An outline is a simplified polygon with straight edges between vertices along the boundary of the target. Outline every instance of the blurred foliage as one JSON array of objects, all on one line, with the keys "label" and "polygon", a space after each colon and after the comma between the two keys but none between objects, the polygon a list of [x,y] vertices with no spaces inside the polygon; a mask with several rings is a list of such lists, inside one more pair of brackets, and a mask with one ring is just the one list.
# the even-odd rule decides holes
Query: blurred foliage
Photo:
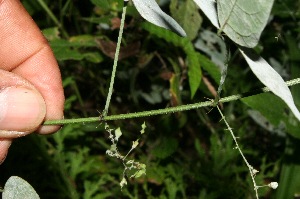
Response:
[{"label": "blurred foliage", "polygon": [[[141,136],[139,146],[129,156],[147,165],[147,175],[136,180],[128,179],[128,185],[121,190],[119,184],[122,177],[123,167],[122,162],[107,156],[104,152],[110,148],[110,141],[102,123],[88,124],[65,125],[58,133],[47,136],[32,135],[16,140],[13,144],[7,159],[0,167],[0,187],[12,175],[20,176],[31,184],[42,198],[82,198],[86,199],[117,198],[180,198],[219,199],[254,198],[253,187],[249,173],[234,145],[233,140],[225,129],[217,110],[204,109],[132,120],[108,122],[111,127],[122,127],[123,137],[118,143],[119,151],[128,151],[130,145],[138,136],[141,125],[145,119],[147,125],[146,134]],[[207,98],[214,98],[220,77],[220,70],[223,66],[225,54],[223,41],[216,36],[217,31],[196,7],[191,0],[159,0],[160,6],[181,24],[187,30],[188,38],[180,38],[172,33],[145,22],[138,14],[134,7],[129,3],[113,96],[109,114],[117,114],[162,108],[203,101]],[[71,0],[43,1],[57,19],[56,23],[37,1],[23,0],[23,4],[41,29],[48,40],[59,63],[66,95],[65,118],[96,116],[103,110],[108,89],[118,31],[123,3],[121,0],[95,0],[85,1]],[[263,94],[222,105],[224,114],[232,127],[249,162],[256,169],[260,171],[255,178],[259,186],[274,181],[280,182],[277,192],[266,187],[259,189],[260,198],[292,198],[300,193],[299,183],[300,164],[298,159],[300,126],[288,109],[280,100],[271,94]],[[257,49],[286,80],[300,76],[299,64],[300,58],[300,2],[292,0],[279,0],[275,3],[269,23],[262,35],[261,41]],[[223,96],[246,92],[262,86],[249,69],[233,44],[227,44],[232,53]],[[292,91],[296,104],[300,107],[300,86],[293,86]]]}]

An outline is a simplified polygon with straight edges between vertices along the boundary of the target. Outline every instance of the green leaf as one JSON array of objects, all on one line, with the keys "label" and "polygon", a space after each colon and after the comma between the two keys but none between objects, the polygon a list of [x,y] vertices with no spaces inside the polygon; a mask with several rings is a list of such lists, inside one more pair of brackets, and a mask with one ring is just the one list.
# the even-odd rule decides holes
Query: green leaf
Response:
[{"label": "green leaf", "polygon": [[142,134],[146,133],[145,132],[146,126],[147,128],[145,121],[144,122],[141,126],[142,128],[140,132]]},{"label": "green leaf", "polygon": [[80,51],[70,49],[68,48],[53,48],[54,56],[55,54],[56,59],[60,61],[69,60],[82,60],[84,57],[84,55],[79,52]]},{"label": "green leaf", "polygon": [[300,51],[297,40],[292,36],[288,34],[287,35],[286,33],[285,38],[289,51],[288,56],[289,54],[289,59],[291,59],[293,61],[300,61],[300,55],[299,57]]},{"label": "green leaf", "polygon": [[66,163],[67,161],[66,165],[68,169],[69,175],[72,179],[76,179],[78,175],[82,174],[80,173],[85,173],[91,170],[91,169],[95,163],[95,159],[91,158],[86,158],[90,156],[89,152],[89,148],[85,147],[78,149],[78,152],[68,152],[66,156],[67,156]]},{"label": "green leaf", "polygon": [[117,0],[91,0],[92,3],[100,8],[104,10],[120,10],[118,11],[122,10],[123,5],[123,1]]},{"label": "green leaf", "polygon": [[123,177],[120,183],[120,184],[121,190],[125,184],[126,186],[127,184],[127,179],[126,181],[125,177]]},{"label": "green leaf", "polygon": [[[273,125],[275,129],[279,129],[279,131],[282,127],[285,127],[285,131],[291,135],[295,137],[300,138],[299,129],[300,122],[298,122],[296,118],[292,115],[287,113],[287,107],[285,103],[276,96],[270,93],[263,93],[265,94],[261,94],[253,96],[243,98],[241,101],[250,107],[258,111]],[[268,123],[264,125],[268,126]]]},{"label": "green leaf", "polygon": [[142,176],[142,175],[146,175],[146,165],[144,164],[138,163],[137,168],[138,169],[135,173],[134,171],[134,174],[130,176],[130,178],[135,177],[133,178],[138,178]]},{"label": "green leaf", "polygon": [[219,25],[218,20],[216,6],[216,1],[214,0],[194,0],[194,1],[200,8],[203,12],[205,14],[215,27],[219,29]]},{"label": "green leaf", "polygon": [[117,142],[120,137],[121,137],[122,133],[120,127],[116,129],[115,132],[115,138],[114,138]]},{"label": "green leaf", "polygon": [[132,142],[132,149],[136,148],[137,147],[139,143],[139,139],[137,139],[137,140]]},{"label": "green leaf", "polygon": [[254,1],[246,0],[217,0],[217,10],[220,27],[220,31],[223,31],[231,40],[240,45],[246,47],[251,48],[255,47],[258,43],[261,33],[265,27],[268,21],[269,16],[273,5],[274,0],[258,0]]},{"label": "green leaf", "polygon": [[57,27],[51,27],[53,28],[48,28],[43,30],[42,32],[44,36],[45,36],[48,41],[50,41],[56,39],[60,39],[59,33],[60,35],[59,28]]},{"label": "green leaf", "polygon": [[215,64],[209,59],[205,56],[199,53],[197,53],[200,64],[202,69],[206,71],[214,80],[218,85],[220,82],[221,73],[219,67]]},{"label": "green leaf", "polygon": [[171,73],[169,81],[170,83],[170,89],[169,89],[171,101],[171,105],[173,106],[177,106],[182,104],[180,88],[180,75],[179,75],[181,72],[180,67],[176,62],[169,58],[169,61],[173,67],[174,73]]},{"label": "green leaf", "polygon": [[45,33],[50,40],[50,45],[52,49],[57,60],[61,61],[68,60],[81,60],[85,59],[93,63],[99,63],[103,61],[103,57],[97,52],[89,52],[83,53],[81,52],[83,48],[98,46],[96,45],[94,37],[93,37],[89,35],[81,35],[72,37],[68,40],[61,39],[56,37],[55,34],[55,29],[52,29]]},{"label": "green leaf", "polygon": [[87,52],[89,53],[85,53],[83,54],[85,59],[90,62],[95,63],[99,63],[103,61],[103,56],[99,55],[101,54],[97,52]]},{"label": "green leaf", "polygon": [[281,199],[296,198],[298,197],[295,196],[300,195],[300,163],[299,165],[300,160],[299,156],[300,150],[299,146],[300,144],[300,140],[298,139],[288,139],[288,141],[286,145],[285,154],[282,164],[282,168],[280,174],[280,178],[279,185],[278,189],[276,193],[276,199]]},{"label": "green leaf", "polygon": [[142,175],[146,175],[146,174],[145,170],[139,170],[131,177],[138,178],[142,176]]},{"label": "green leaf", "polygon": [[107,181],[107,176],[110,174],[104,174],[100,176],[97,177],[99,177],[97,182],[94,181],[84,180],[84,192],[82,196],[82,199],[92,199],[90,198],[97,199],[104,199],[110,197],[112,197],[113,193],[111,192],[97,193],[102,191],[99,190],[99,187],[104,185]]},{"label": "green leaf", "polygon": [[295,163],[293,164],[284,164],[281,171],[281,175],[279,185],[278,191],[277,192],[276,199],[297,198],[293,196],[295,196],[300,194],[300,165]]},{"label": "green leaf", "polygon": [[110,24],[111,16],[103,16],[99,17],[82,17],[81,20],[86,21],[92,23],[98,24],[102,23],[106,24]]},{"label": "green leaf", "polygon": [[109,4],[108,0],[91,0],[91,4],[92,3],[95,5],[104,9],[109,9],[110,8],[110,4]]},{"label": "green leaf", "polygon": [[22,3],[22,4],[25,8],[28,13],[32,16],[37,12],[43,9],[42,8],[38,3],[37,5],[37,3],[30,0],[23,0]]},{"label": "green leaf", "polygon": [[144,19],[151,23],[163,28],[170,30],[174,32],[180,36],[185,37],[186,35],[185,31],[182,28],[174,19],[161,10],[161,9],[158,5],[155,0],[132,0],[137,10]]},{"label": "green leaf", "polygon": [[276,95],[282,99],[288,106],[291,110],[297,119],[300,121],[300,113],[295,104],[291,93],[288,87],[280,75],[261,57],[256,54],[253,50],[245,48],[240,48],[240,50],[242,54],[246,60],[251,69],[258,79],[266,86]]},{"label": "green leaf", "polygon": [[70,45],[70,46],[77,47],[96,47],[97,45],[96,40],[95,42],[95,37],[91,35],[78,35],[76,36],[70,37],[68,41],[69,41]]},{"label": "green leaf", "polygon": [[2,198],[5,199],[37,199],[41,198],[39,196],[34,189],[28,182],[21,178],[17,176],[11,176],[5,184],[3,193],[2,194]]},{"label": "green leaf", "polygon": [[154,148],[152,154],[157,157],[163,159],[168,157],[173,154],[176,150],[178,146],[178,142],[175,138],[171,138],[170,137],[166,138],[162,138],[160,143]]},{"label": "green leaf", "polygon": [[[202,74],[201,67],[200,69],[200,64],[198,58],[197,53],[193,53],[188,56],[188,71],[189,83],[191,91],[191,98],[193,98],[196,92],[200,85]],[[191,51],[191,49],[186,49],[187,51]],[[185,46],[188,47],[190,46]]]},{"label": "green leaf", "polygon": [[178,3],[178,0],[172,0],[170,6],[172,16],[173,16],[178,23],[182,26],[185,31],[186,29],[187,37],[191,40],[195,39],[197,35],[202,23],[202,19],[199,13],[196,5],[192,0],[188,0],[184,2],[181,4]]},{"label": "green leaf", "polygon": [[261,114],[267,118],[269,122],[271,122],[274,126],[278,126],[284,115],[285,110],[286,106],[283,101],[280,100],[280,99],[273,95],[269,93],[266,93],[262,94],[243,98],[240,100],[250,107],[261,112]]},{"label": "green leaf", "polygon": [[153,25],[148,23],[143,23],[142,26],[144,29],[160,38],[161,38],[169,42],[178,47],[180,47],[183,49],[187,56],[188,66],[188,70],[189,82],[191,93],[191,97],[193,98],[198,88],[199,88],[202,76],[202,73],[198,57],[199,53],[196,52],[190,40],[186,38],[182,38],[171,32],[163,29],[160,29]]},{"label": "green leaf", "polygon": [[179,188],[176,182],[175,183],[173,179],[169,177],[170,178],[166,178],[165,181],[164,179],[166,188],[168,194],[168,198],[171,199],[175,199],[176,197],[176,195],[179,190]]}]

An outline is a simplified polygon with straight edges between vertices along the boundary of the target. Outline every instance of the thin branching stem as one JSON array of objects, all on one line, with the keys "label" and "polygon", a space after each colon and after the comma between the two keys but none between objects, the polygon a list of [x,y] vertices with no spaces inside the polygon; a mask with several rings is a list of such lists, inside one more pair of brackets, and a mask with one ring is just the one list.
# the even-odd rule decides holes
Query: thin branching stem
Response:
[{"label": "thin branching stem", "polygon": [[249,170],[253,183],[256,196],[257,199],[259,199],[258,193],[257,188],[258,190],[258,187],[255,181],[254,176],[255,178],[255,173],[252,171],[254,171],[253,167],[249,164],[241,149],[240,148],[236,138],[232,130],[232,129],[225,118],[225,117],[222,112],[218,106],[216,106],[222,118],[222,119],[225,123],[227,128],[226,130],[228,130],[230,132],[233,139],[235,143],[236,147],[241,155],[243,159]]},{"label": "thin branching stem", "polygon": [[[166,114],[185,111],[194,109],[198,109],[198,108],[211,106],[211,101],[206,101],[198,103],[184,105],[173,107],[162,109],[147,111],[132,113],[123,114],[107,116],[99,117],[80,118],[74,119],[53,120],[49,120],[44,122],[44,125],[62,125],[67,124],[82,123],[86,123],[103,121],[120,120],[125,119],[129,119],[141,117],[147,117],[157,115]],[[267,92],[271,92],[269,91],[271,90],[266,87],[259,89],[241,94],[233,95],[227,97],[221,98],[220,97],[219,103],[223,103],[238,100],[242,98]],[[297,78],[286,82],[287,86],[292,86],[298,84],[300,84],[300,78]]]},{"label": "thin branching stem", "polygon": [[107,114],[110,103],[111,98],[113,90],[114,81],[117,67],[119,54],[120,48],[123,32],[125,20],[126,11],[127,7],[127,3],[123,8],[122,16],[121,21],[120,27],[117,44],[114,60],[113,68],[111,78],[108,95],[106,101],[105,107],[103,112],[103,116],[104,118]]}]

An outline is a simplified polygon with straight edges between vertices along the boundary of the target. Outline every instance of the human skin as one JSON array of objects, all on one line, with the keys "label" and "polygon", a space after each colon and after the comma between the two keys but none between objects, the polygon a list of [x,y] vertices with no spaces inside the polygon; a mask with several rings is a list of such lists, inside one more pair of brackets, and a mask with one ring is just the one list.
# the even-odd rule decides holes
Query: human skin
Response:
[{"label": "human skin", "polygon": [[53,119],[63,119],[63,113],[64,97],[60,71],[56,60],[48,43],[33,20],[21,4],[19,0],[0,0],[0,96],[0,164],[3,162],[13,139],[35,132],[42,134],[47,134],[55,132],[61,127],[57,126],[42,126],[43,121]]}]

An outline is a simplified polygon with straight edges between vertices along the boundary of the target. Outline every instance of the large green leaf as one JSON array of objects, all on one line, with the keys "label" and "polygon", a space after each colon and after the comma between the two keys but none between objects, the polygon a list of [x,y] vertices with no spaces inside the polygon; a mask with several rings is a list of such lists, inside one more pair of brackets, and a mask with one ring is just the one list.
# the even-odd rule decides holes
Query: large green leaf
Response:
[{"label": "large green leaf", "polygon": [[220,27],[220,30],[226,33],[229,38],[236,43],[242,46],[252,48],[256,46],[259,40],[261,33],[265,27],[267,23],[273,4],[274,0],[255,0],[257,1],[249,0],[217,0],[217,10]]},{"label": "large green leaf", "polygon": [[202,20],[202,19],[199,13],[196,4],[192,1],[194,0],[187,0],[180,4],[177,0],[172,0],[170,5],[170,9],[171,13],[174,18],[183,28],[186,32],[187,33],[187,37],[191,40],[195,39],[201,26]]},{"label": "large green leaf", "polygon": [[49,42],[52,49],[56,58],[58,61],[71,60],[81,60],[85,59],[90,62],[95,63],[99,63],[103,61],[103,57],[101,56],[99,52],[85,52],[87,47],[97,47],[97,44],[95,40],[95,37],[90,35],[79,35],[71,37],[67,40],[60,38],[60,33],[58,28],[57,27],[53,27],[53,28],[44,29],[43,32],[44,36],[46,37]]},{"label": "large green leaf", "polygon": [[[292,114],[288,114],[288,110],[286,105],[284,102],[274,95],[270,93],[266,93],[258,95],[257,95],[244,98],[240,100],[253,109],[254,109],[260,112],[275,129],[280,129],[284,127],[286,129],[281,129],[284,130],[291,135],[297,138],[300,138],[299,129],[300,124],[297,120]],[[267,123],[263,124],[266,126],[271,126]],[[258,120],[263,120],[261,119],[255,118]]]},{"label": "large green leaf", "polygon": [[180,47],[183,49],[187,56],[188,66],[188,71],[189,83],[191,92],[191,96],[192,98],[195,94],[200,85],[202,74],[201,68],[200,66],[199,53],[196,52],[190,40],[186,38],[182,38],[172,32],[163,29],[159,29],[155,26],[151,24],[147,23],[143,23],[142,27],[151,33],[154,34],[160,38],[162,38],[176,46]]},{"label": "large green leaf", "polygon": [[218,85],[220,82],[221,76],[221,72],[218,66],[210,60],[210,59],[203,55],[199,53],[197,53],[199,62],[201,66],[201,68],[207,72],[213,79]]}]

